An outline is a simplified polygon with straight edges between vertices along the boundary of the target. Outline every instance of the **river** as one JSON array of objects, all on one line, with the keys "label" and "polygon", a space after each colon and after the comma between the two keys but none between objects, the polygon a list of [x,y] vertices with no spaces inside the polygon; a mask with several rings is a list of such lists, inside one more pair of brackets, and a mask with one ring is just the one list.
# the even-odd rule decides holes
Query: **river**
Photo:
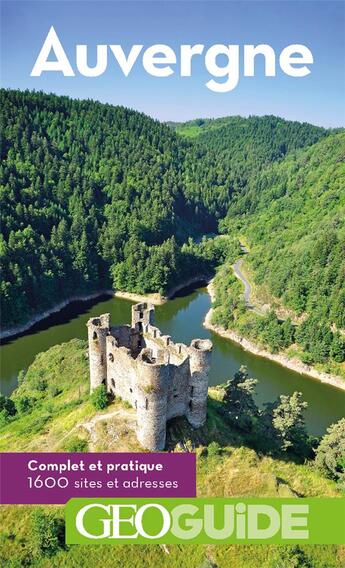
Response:
[{"label": "river", "polygon": [[[345,392],[336,389],[282,367],[274,362],[261,358],[243,350],[240,346],[205,329],[202,324],[211,302],[206,288],[199,288],[195,290],[184,290],[185,295],[176,297],[164,304],[156,307],[156,322],[163,332],[172,336],[173,340],[188,343],[194,338],[211,338],[214,344],[210,381],[211,385],[219,384],[230,378],[241,365],[246,365],[251,377],[258,379],[257,394],[257,401],[260,406],[265,402],[274,400],[279,394],[288,394],[298,390],[302,392],[304,398],[309,404],[306,416],[309,433],[316,435],[323,434],[328,425],[338,420],[344,415],[345,401]],[[76,337],[86,339],[86,322],[90,317],[110,312],[112,324],[129,323],[132,302],[124,299],[103,297],[85,302],[74,302],[56,314],[37,324],[28,332],[20,337],[4,341],[0,350],[1,362],[1,379],[0,386],[2,394],[8,394],[16,387],[18,372],[31,364],[36,354],[56,344],[64,342]]]}]

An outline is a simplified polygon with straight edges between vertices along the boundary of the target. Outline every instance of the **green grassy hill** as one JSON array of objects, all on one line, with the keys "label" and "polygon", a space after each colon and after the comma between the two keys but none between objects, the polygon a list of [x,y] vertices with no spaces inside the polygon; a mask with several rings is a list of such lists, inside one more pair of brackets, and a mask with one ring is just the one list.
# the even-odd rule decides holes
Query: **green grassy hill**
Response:
[{"label": "green grassy hill", "polygon": [[[134,411],[125,407],[120,401],[113,402],[103,411],[97,415],[89,400],[88,365],[85,341],[73,340],[68,343],[54,347],[36,357],[12,397],[20,411],[6,424],[0,427],[1,451],[122,451],[140,451],[134,432],[135,418]],[[62,567],[122,567],[161,566],[193,568],[208,567],[265,568],[305,566],[316,568],[339,568],[345,557],[344,548],[334,546],[315,546],[303,548],[238,546],[200,546],[188,545],[188,556],[185,547],[169,545],[168,552],[159,546],[130,546],[102,547],[82,546],[60,547],[53,556],[35,555],[34,538],[32,530],[35,507],[21,506],[5,506],[1,512],[0,564],[9,568],[31,566],[39,568]],[[312,463],[300,463],[259,453],[247,445],[245,435],[227,425],[221,412],[222,402],[219,390],[210,390],[207,424],[201,430],[193,430],[184,419],[173,420],[169,427],[168,444],[169,450],[180,451],[181,446],[195,448],[197,455],[197,490],[199,496],[260,496],[264,497],[293,496],[340,496],[337,484],[318,473]],[[44,511],[63,519],[63,507],[44,507]],[[291,557],[291,565],[282,562]],[[111,434],[116,430],[116,440]]]},{"label": "green grassy hill", "polygon": [[[135,451],[139,448],[133,429],[134,412],[129,409],[124,409],[119,401],[115,401],[102,412],[96,411],[90,402],[89,393],[89,368],[87,342],[75,339],[70,342],[52,347],[48,351],[38,354],[24,376],[19,376],[20,384],[11,396],[18,410],[15,416],[10,420],[2,421],[0,429],[0,451],[78,451],[78,447],[85,451],[108,451],[103,448],[102,426],[108,422],[114,422],[118,428],[117,447],[110,438],[105,440],[105,444],[109,451],[121,451],[121,435],[126,448]],[[103,424],[102,415],[108,417]],[[127,425],[130,429],[127,436]],[[95,438],[93,444],[90,438]],[[95,416],[98,420],[93,423]]]},{"label": "green grassy hill", "polygon": [[234,123],[235,125],[237,120],[246,120],[241,117],[221,117],[223,118],[211,119],[204,119],[202,118],[184,122],[167,122],[167,125],[175,131],[180,135],[189,138],[195,138],[208,132],[211,130],[229,126],[230,128]]}]

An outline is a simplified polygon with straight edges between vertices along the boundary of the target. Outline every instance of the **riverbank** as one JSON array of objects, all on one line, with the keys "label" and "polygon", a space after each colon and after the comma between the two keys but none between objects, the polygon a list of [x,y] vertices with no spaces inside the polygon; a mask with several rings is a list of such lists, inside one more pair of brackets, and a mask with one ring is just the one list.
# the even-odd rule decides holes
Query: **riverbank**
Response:
[{"label": "riverbank", "polygon": [[[206,316],[203,323],[204,327],[209,330],[240,345],[245,350],[257,356],[265,358],[275,362],[291,370],[339,389],[345,391],[345,382],[341,377],[322,372],[305,364],[297,358],[289,359],[285,354],[273,354],[266,350],[259,347],[255,344],[234,331],[225,329],[220,326],[211,323],[213,311],[211,307]],[[212,279],[208,285],[207,289],[213,303],[215,297],[215,293]]]},{"label": "riverbank", "polygon": [[116,291],[110,289],[96,291],[90,294],[73,296],[34,316],[30,320],[24,324],[12,327],[4,330],[0,332],[0,340],[2,340],[19,335],[28,331],[35,325],[53,314],[58,312],[72,303],[78,301],[83,302],[105,295],[113,296],[135,302],[148,302],[157,305],[161,305],[165,303],[175,295],[179,291],[200,281],[208,282],[211,276],[201,275],[197,275],[180,283],[180,284],[170,289],[165,297],[157,293],[142,295],[128,292]]},{"label": "riverbank", "polygon": [[24,333],[35,325],[53,314],[58,312],[73,302],[81,301],[82,302],[97,298],[98,296],[106,295],[113,296],[113,290],[99,290],[101,291],[96,291],[90,294],[82,295],[78,295],[70,297],[60,302],[51,308],[44,311],[32,317],[29,321],[24,324],[12,327],[4,330],[0,332],[0,338],[1,340]]},{"label": "riverbank", "polygon": [[159,293],[142,295],[133,293],[118,291],[114,291],[114,296],[123,299],[125,299],[137,302],[147,302],[151,303],[155,305],[162,305],[172,298],[180,291],[190,286],[199,282],[209,282],[212,276],[203,274],[199,274],[188,279],[175,286],[169,290],[165,296],[163,296]]}]

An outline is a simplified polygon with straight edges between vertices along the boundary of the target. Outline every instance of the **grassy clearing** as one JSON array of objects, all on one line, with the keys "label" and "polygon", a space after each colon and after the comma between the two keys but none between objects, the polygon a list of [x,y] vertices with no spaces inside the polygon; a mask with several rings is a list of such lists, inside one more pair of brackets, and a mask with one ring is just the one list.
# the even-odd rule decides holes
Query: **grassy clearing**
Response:
[{"label": "grassy clearing", "polygon": [[175,127],[176,132],[180,135],[189,138],[195,138],[201,135],[217,129],[229,126],[235,121],[236,123],[236,117],[223,117],[215,119],[197,119],[177,124]]},{"label": "grassy clearing", "polygon": [[249,446],[245,435],[230,428],[225,422],[219,411],[222,405],[220,389],[209,389],[208,418],[206,425],[198,430],[193,430],[185,419],[177,419],[171,423],[168,433],[168,448],[173,449],[182,442],[186,448],[195,448],[197,455],[198,477],[198,495],[203,496],[289,497],[289,496],[310,497],[323,496],[336,497],[340,495],[340,490],[336,483],[326,478],[315,469],[313,462],[296,463],[287,457],[276,457],[260,454]]},{"label": "grassy clearing", "polygon": [[[294,547],[261,546],[245,545],[233,546],[195,545],[168,545],[168,553],[161,547],[156,545],[146,546],[141,545],[91,546],[72,545],[51,557],[32,558],[30,550],[30,535],[32,507],[24,506],[11,507],[5,506],[2,511],[2,516],[5,529],[2,532],[0,543],[0,565],[9,568],[28,566],[35,568],[88,568],[92,566],[96,568],[144,568],[148,567],[171,568],[230,568],[275,568],[279,567],[288,568],[341,568],[345,561],[345,548],[341,546],[308,546],[300,547],[309,564],[300,564],[294,563]],[[291,563],[286,564],[277,563],[283,553],[283,549],[289,549],[287,555],[291,555]],[[63,517],[63,507],[48,507],[55,512],[57,516]]]},{"label": "grassy clearing", "polygon": [[28,401],[28,411],[17,414],[9,423],[0,428],[0,451],[7,451],[57,451],[57,445],[61,445],[61,439],[81,421],[95,413],[88,399],[89,386],[88,381],[88,375],[87,346],[85,341],[73,340],[68,343],[55,346],[47,351],[38,355],[33,363],[29,368],[22,383],[14,392],[12,397],[15,402],[26,397]]}]

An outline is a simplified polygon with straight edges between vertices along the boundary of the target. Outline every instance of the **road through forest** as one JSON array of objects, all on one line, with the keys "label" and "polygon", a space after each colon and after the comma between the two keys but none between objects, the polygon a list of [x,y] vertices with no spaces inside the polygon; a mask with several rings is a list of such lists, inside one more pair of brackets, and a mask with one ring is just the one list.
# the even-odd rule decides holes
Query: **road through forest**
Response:
[{"label": "road through forest", "polygon": [[[252,290],[252,287],[250,283],[244,275],[241,269],[244,260],[245,259],[241,258],[232,265],[235,276],[243,283],[244,287],[244,294],[243,294],[245,302],[247,309],[251,310],[260,315],[264,315],[264,311],[251,303],[250,298]],[[241,251],[246,255],[250,253],[247,247],[241,243],[240,242]]]}]

